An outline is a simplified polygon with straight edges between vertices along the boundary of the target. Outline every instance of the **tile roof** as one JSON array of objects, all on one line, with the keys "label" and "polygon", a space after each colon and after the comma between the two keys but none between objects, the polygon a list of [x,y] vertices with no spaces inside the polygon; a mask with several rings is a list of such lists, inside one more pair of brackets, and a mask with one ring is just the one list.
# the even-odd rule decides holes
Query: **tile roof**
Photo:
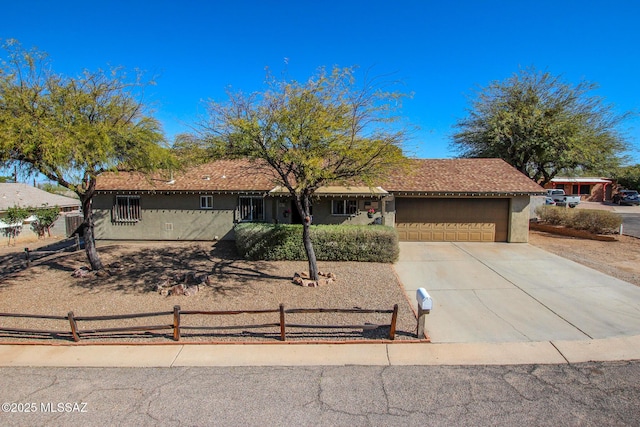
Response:
[{"label": "tile roof", "polygon": [[466,158],[462,159],[411,159],[408,170],[391,173],[387,179],[381,185],[386,191],[393,192],[438,193],[442,192],[459,193],[543,193],[544,189],[513,167],[501,159],[471,159]]},{"label": "tile roof", "polygon": [[[540,193],[545,192],[541,187],[501,159],[412,159],[408,170],[391,173],[379,186],[390,192],[436,193],[440,192],[463,193]],[[138,173],[105,173],[98,178],[97,191],[270,191],[277,185],[272,171],[261,162],[242,159],[240,160],[221,160],[174,173],[173,180],[166,174],[158,173],[148,176]]]},{"label": "tile roof", "polygon": [[80,207],[80,200],[64,196],[53,194],[27,184],[21,183],[0,183],[0,211],[5,211],[9,208],[14,206],[27,207],[40,207],[45,204],[49,206],[70,207]]},{"label": "tile roof", "polygon": [[269,191],[276,186],[272,171],[261,162],[257,162],[244,159],[238,160],[220,160],[170,174],[166,172],[159,172],[147,176],[141,173],[123,172],[113,173],[115,172],[104,173],[98,176],[96,191],[113,191],[118,190],[135,191]]}]

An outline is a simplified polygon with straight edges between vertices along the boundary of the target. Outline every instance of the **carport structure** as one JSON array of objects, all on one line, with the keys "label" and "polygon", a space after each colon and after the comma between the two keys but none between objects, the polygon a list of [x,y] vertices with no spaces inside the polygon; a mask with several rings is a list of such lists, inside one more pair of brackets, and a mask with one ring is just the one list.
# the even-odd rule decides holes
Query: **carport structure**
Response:
[{"label": "carport structure", "polygon": [[483,242],[528,242],[529,206],[531,196],[543,194],[544,189],[501,159],[414,159],[406,172],[392,175],[383,186],[393,197],[395,217],[395,224],[401,241],[460,241]]}]

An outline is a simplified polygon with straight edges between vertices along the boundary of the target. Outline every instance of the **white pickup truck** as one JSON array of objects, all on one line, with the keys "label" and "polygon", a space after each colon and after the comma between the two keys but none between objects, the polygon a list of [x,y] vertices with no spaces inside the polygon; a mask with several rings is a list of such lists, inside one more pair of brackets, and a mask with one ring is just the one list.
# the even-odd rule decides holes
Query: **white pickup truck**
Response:
[{"label": "white pickup truck", "polygon": [[575,207],[580,203],[580,196],[566,195],[563,189],[548,189],[546,196],[550,198],[554,201],[556,205],[564,206],[568,205],[571,209]]}]

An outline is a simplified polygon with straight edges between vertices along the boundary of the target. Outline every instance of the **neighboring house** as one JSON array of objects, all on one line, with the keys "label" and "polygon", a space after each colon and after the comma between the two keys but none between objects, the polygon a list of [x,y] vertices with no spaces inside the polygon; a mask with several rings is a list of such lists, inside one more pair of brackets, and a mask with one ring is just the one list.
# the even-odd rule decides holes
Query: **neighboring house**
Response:
[{"label": "neighboring house", "polygon": [[[397,228],[401,240],[527,242],[530,196],[543,194],[542,188],[500,159],[417,159],[411,161],[408,169],[391,174],[376,187],[358,186],[329,186],[318,189],[313,202],[313,224],[386,224]],[[166,176],[159,174],[148,176],[136,173],[107,173],[99,176],[93,204],[96,238],[107,240],[205,240],[234,239],[233,228],[237,222],[254,221],[274,223],[299,223],[300,219],[287,191],[275,185],[272,172],[261,163],[247,160],[220,160]]]},{"label": "neighboring house", "polygon": [[578,178],[566,177],[555,177],[544,187],[550,189],[563,189],[567,194],[580,195],[582,200],[587,201],[602,202],[606,200],[611,200],[614,181],[609,179],[594,177],[582,177]]},{"label": "neighboring house", "polygon": [[[65,236],[66,232],[64,218],[64,214],[79,211],[81,205],[79,200],[69,197],[53,194],[27,184],[19,183],[0,183],[0,229],[7,227],[7,224],[1,220],[8,209],[15,206],[27,208],[28,207],[37,208],[46,205],[50,207],[58,206],[62,214],[60,219],[55,224],[51,231],[55,236]],[[23,226],[23,230],[19,237],[22,239],[32,239],[37,237],[28,226]],[[26,225],[30,224],[35,218],[31,217],[25,221]]]}]

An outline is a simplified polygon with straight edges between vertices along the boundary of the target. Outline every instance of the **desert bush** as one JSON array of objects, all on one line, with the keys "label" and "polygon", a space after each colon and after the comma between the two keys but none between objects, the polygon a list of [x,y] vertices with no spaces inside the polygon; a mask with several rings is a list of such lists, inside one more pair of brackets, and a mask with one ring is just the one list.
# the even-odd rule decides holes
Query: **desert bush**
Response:
[{"label": "desert bush", "polygon": [[560,207],[548,206],[540,206],[536,209],[536,213],[542,222],[552,225],[557,225],[580,230],[585,230],[597,234],[607,234],[616,232],[619,228],[622,222],[622,216],[608,211],[585,209],[569,209]]},{"label": "desert bush", "polygon": [[585,230],[597,234],[607,234],[612,233],[618,230],[622,222],[622,217],[619,215],[608,211],[590,210],[582,209],[574,212],[567,226],[579,230]]},{"label": "desert bush", "polygon": [[[394,228],[383,226],[319,225],[312,226],[310,231],[317,259],[321,261],[336,261],[393,262],[398,258],[399,250],[397,234]],[[243,223],[235,227],[236,245],[240,254],[247,259],[259,260],[306,260],[306,255],[302,242],[302,225],[263,224],[257,223]]]},{"label": "desert bush", "polygon": [[571,213],[567,208],[556,207],[554,206],[543,205],[536,208],[536,214],[540,220],[548,224],[553,225],[562,225],[566,226],[566,223]]}]

